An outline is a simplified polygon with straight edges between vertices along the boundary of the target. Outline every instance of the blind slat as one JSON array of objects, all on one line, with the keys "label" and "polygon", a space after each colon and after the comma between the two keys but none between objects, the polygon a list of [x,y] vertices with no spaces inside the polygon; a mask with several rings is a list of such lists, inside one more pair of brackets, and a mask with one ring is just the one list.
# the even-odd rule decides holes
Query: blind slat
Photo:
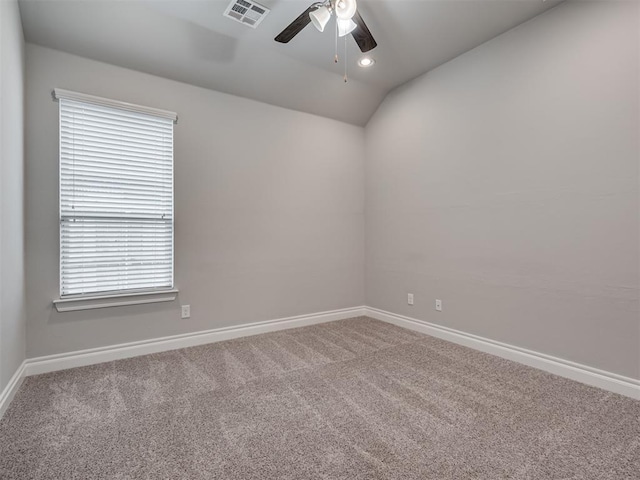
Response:
[{"label": "blind slat", "polygon": [[61,142],[61,154],[62,164],[68,167],[76,169],[85,168],[90,169],[96,166],[116,166],[123,169],[133,171],[146,171],[146,169],[153,167],[155,171],[170,170],[170,163],[169,158],[151,151],[142,151],[138,152],[133,149],[121,150],[102,148],[95,148],[71,146]]},{"label": "blind slat", "polygon": [[65,120],[65,124],[63,126],[63,130],[67,130],[75,125],[79,123],[90,126],[103,128],[109,131],[114,131],[123,130],[126,126],[132,133],[141,134],[146,133],[150,135],[159,135],[157,136],[169,135],[173,127],[160,127],[148,124],[137,122],[130,122],[120,117],[96,117],[80,111],[62,113],[61,118]]},{"label": "blind slat", "polygon": [[[128,130],[105,132],[88,132],[78,133],[77,129],[79,125],[75,125],[73,129],[65,129],[60,132],[60,139],[63,144],[74,146],[80,148],[94,144],[111,145],[120,146],[124,144],[131,145],[132,147],[145,148],[151,151],[161,151],[162,147],[171,143],[171,138],[166,134],[158,134],[153,137],[144,132],[132,132]],[[87,126],[83,125],[80,127],[84,128]]]}]

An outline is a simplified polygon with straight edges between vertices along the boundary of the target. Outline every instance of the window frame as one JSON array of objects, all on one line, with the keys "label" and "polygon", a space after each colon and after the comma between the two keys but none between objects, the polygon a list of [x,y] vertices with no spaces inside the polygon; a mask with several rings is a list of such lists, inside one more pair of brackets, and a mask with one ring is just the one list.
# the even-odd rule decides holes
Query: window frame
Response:
[{"label": "window frame", "polygon": [[[178,293],[175,282],[175,126],[172,126],[171,145],[171,249],[171,285],[167,287],[145,287],[106,291],[66,294],[62,293],[63,278],[62,255],[63,215],[61,199],[62,195],[62,142],[60,141],[62,125],[62,107],[58,105],[58,198],[58,226],[59,240],[58,249],[59,271],[59,298],[52,301],[59,312],[79,310],[171,301],[175,299]],[[52,92],[53,101],[64,99],[76,102],[85,103],[172,120],[174,125],[178,122],[177,113],[168,111],[95,96],[56,88]]]}]

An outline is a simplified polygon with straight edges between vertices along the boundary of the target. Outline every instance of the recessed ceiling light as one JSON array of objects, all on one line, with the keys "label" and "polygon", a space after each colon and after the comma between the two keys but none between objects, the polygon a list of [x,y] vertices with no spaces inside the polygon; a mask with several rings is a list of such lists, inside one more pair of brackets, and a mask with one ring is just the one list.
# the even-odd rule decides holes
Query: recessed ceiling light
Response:
[{"label": "recessed ceiling light", "polygon": [[361,67],[368,67],[372,66],[375,62],[375,60],[369,57],[363,57],[358,61],[358,65]]}]

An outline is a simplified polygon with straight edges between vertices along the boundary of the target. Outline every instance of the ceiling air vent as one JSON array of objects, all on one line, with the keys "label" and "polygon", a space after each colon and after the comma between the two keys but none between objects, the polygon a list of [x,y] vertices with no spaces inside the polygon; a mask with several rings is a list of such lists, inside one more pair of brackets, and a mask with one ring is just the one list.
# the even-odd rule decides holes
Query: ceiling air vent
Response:
[{"label": "ceiling air vent", "polygon": [[224,12],[224,16],[228,17],[250,27],[255,28],[271,10],[255,2],[247,0],[232,0]]}]

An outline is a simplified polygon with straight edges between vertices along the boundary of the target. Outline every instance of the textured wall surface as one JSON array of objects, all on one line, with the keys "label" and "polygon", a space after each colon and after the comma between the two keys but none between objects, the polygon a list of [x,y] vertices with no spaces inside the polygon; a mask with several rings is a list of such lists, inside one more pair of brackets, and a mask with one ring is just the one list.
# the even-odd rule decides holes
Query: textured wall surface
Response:
[{"label": "textured wall surface", "polygon": [[[27,223],[28,353],[31,357],[360,305],[364,302],[363,252],[364,192],[363,128],[191,86],[27,44]],[[57,87],[178,112],[179,122],[175,128],[175,277],[180,298],[174,302],[58,314],[51,302],[58,297],[58,104],[51,100],[51,90]],[[179,304],[191,304],[191,319],[181,321]]]},{"label": "textured wall surface", "polygon": [[24,302],[25,298],[24,265],[24,190],[23,186],[24,152],[23,122],[24,108],[24,42],[17,1],[2,1],[0,3],[0,150],[1,157],[0,170],[0,393],[4,388],[25,358],[25,325]]},{"label": "textured wall surface", "polygon": [[[640,318],[638,306],[639,244],[638,174],[639,154],[639,6],[637,2],[567,2],[407,84],[389,95],[366,129],[366,304],[636,378],[640,377]],[[443,299],[443,312],[435,312],[434,299]],[[415,293],[415,306],[407,306],[407,292]]]}]

